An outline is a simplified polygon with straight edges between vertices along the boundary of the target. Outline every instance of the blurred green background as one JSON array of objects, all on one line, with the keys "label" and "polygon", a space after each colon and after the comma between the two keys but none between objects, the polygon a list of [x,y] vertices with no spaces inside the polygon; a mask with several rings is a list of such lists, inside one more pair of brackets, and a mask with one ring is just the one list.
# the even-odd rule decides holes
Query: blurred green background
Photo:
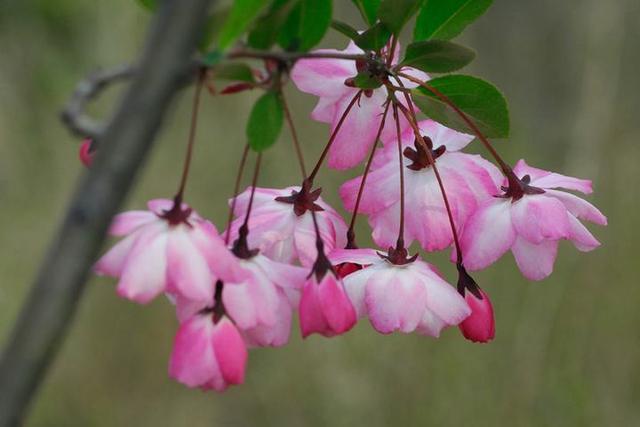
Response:
[{"label": "blurred green background", "polygon": [[[496,0],[489,12],[460,39],[478,51],[478,58],[469,70],[499,85],[511,104],[513,138],[497,147],[511,163],[524,156],[532,165],[594,180],[595,193],[590,199],[610,217],[608,228],[592,229],[604,246],[585,255],[563,242],[554,275],[540,283],[529,283],[519,274],[510,255],[476,277],[492,296],[497,318],[497,338],[490,345],[474,345],[464,340],[456,329],[447,330],[439,340],[410,335],[380,336],[364,321],[346,336],[330,340],[315,336],[302,343],[296,325],[288,347],[252,351],[246,383],[221,395],[187,389],[167,378],[167,363],[176,323],[171,306],[162,298],[144,308],[116,297],[112,279],[91,279],[69,334],[32,407],[28,426],[409,426],[607,426],[640,425],[640,292],[638,272],[640,148],[639,137],[640,2],[636,0],[538,0]],[[5,341],[52,233],[60,220],[75,183],[83,170],[76,158],[78,143],[61,125],[57,115],[77,81],[94,69],[131,61],[141,46],[149,16],[131,0],[6,0],[0,4],[0,343]],[[236,167],[244,142],[244,124],[256,92],[232,97],[205,97],[187,199],[222,228]],[[141,208],[148,198],[171,196],[177,185],[186,138],[191,91],[184,91],[167,119],[157,145],[126,204],[131,208]],[[291,105],[311,164],[327,138],[327,126],[307,120],[315,99],[289,90]],[[262,185],[285,186],[300,181],[286,134],[265,159]],[[323,171],[320,177],[325,197],[337,207],[336,187],[359,170],[343,174]],[[351,1],[335,1],[336,17],[361,25]],[[97,115],[107,115],[119,91],[112,90],[91,109]],[[455,281],[445,256],[429,256]],[[340,47],[346,44],[341,36],[329,34],[324,45]]]}]

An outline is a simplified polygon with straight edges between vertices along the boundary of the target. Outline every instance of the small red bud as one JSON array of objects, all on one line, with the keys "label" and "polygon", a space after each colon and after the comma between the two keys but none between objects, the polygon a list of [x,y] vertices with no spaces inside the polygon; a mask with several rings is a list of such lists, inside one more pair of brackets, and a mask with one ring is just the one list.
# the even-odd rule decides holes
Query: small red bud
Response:
[{"label": "small red bud", "polygon": [[481,300],[468,290],[465,291],[465,299],[471,310],[471,315],[458,325],[464,337],[469,340],[474,342],[485,343],[491,341],[495,335],[495,322],[493,310],[491,302],[487,294],[482,289],[478,288],[478,290],[482,296]]},{"label": "small red bud", "polygon": [[242,83],[238,83],[232,84],[224,88],[220,93],[222,95],[232,94],[247,90],[253,88],[253,84],[244,82]]},{"label": "small red bud", "polygon": [[358,264],[353,263],[345,262],[334,267],[336,272],[340,278],[343,278],[352,273],[360,270],[364,267],[363,266]]},{"label": "small red bud", "polygon": [[80,146],[79,151],[79,160],[83,163],[85,167],[89,168],[91,165],[93,160],[94,152],[91,151],[92,145],[92,140],[88,138],[83,140]]}]

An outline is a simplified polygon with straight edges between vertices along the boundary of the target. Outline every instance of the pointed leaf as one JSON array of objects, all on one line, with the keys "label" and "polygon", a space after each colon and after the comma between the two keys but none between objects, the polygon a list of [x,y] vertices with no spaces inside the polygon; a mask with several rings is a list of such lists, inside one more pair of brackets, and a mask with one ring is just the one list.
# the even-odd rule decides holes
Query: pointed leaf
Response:
[{"label": "pointed leaf", "polygon": [[355,29],[348,24],[345,23],[341,21],[336,20],[332,20],[331,27],[337,31],[341,33],[351,39],[355,39],[360,34]]},{"label": "pointed leaf", "polygon": [[370,26],[375,24],[377,18],[377,14],[380,3],[381,0],[352,0],[360,12],[366,24]]},{"label": "pointed leaf", "polygon": [[250,114],[246,130],[249,146],[255,151],[259,152],[265,150],[274,144],[280,133],[283,122],[283,109],[277,92],[267,92],[260,98],[256,102]]},{"label": "pointed leaf", "polygon": [[492,4],[493,0],[426,0],[418,15],[414,32],[414,40],[438,39],[447,40],[455,37],[463,31],[465,27],[482,15],[488,8]]},{"label": "pointed leaf", "polygon": [[267,49],[276,43],[287,20],[297,4],[297,2],[292,0],[275,0],[267,12],[257,19],[253,27],[248,36],[248,44],[252,47],[258,49]]},{"label": "pointed leaf", "polygon": [[278,42],[284,49],[289,50],[307,51],[316,45],[321,40],[331,24],[332,8],[331,0],[299,0],[299,1],[287,19],[281,31]]},{"label": "pointed leaf", "polygon": [[[506,138],[509,134],[509,116],[507,104],[502,94],[492,84],[475,77],[464,75],[449,75],[429,80],[426,84],[434,88],[466,114],[485,136],[493,138]],[[455,110],[433,93],[423,87],[412,90],[414,101],[424,114],[450,128],[467,133],[474,133],[471,129]]]},{"label": "pointed leaf", "polygon": [[467,65],[475,58],[475,52],[470,49],[452,42],[439,40],[430,40],[426,41],[415,42],[407,46],[405,58],[402,62],[402,65],[419,69],[426,72],[444,73],[454,71]]},{"label": "pointed leaf", "polygon": [[241,36],[258,15],[268,4],[268,0],[234,0],[230,13],[221,30],[218,43],[220,48],[224,50],[230,46],[237,38]]},{"label": "pointed leaf", "polygon": [[409,20],[418,10],[422,4],[424,0],[382,0],[382,1],[378,10],[378,17],[395,35],[399,34],[404,26]]},{"label": "pointed leaf", "polygon": [[385,46],[391,35],[391,33],[383,23],[378,23],[359,35],[354,40],[357,46],[366,51],[369,50],[376,51]]}]

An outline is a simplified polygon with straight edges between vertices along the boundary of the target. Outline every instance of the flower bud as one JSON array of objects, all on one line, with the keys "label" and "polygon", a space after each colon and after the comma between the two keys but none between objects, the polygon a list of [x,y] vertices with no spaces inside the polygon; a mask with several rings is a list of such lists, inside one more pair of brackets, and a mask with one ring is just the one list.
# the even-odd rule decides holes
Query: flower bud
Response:
[{"label": "flower bud", "polygon": [[310,276],[304,287],[299,308],[300,324],[303,337],[316,333],[329,337],[344,333],[351,329],[357,321],[355,309],[346,294],[341,280],[337,278],[330,272],[326,272],[319,282],[315,273]]},{"label": "flower bud", "polygon": [[83,140],[80,146],[78,155],[80,160],[84,165],[85,167],[89,168],[92,163],[94,154],[91,150],[93,141],[88,138]]},{"label": "flower bud", "polygon": [[471,314],[462,322],[458,325],[465,338],[474,342],[485,343],[491,341],[495,335],[495,322],[493,310],[491,302],[487,294],[481,289],[477,287],[477,291],[483,298],[478,298],[474,293],[467,289],[464,296],[467,303],[471,310]]}]

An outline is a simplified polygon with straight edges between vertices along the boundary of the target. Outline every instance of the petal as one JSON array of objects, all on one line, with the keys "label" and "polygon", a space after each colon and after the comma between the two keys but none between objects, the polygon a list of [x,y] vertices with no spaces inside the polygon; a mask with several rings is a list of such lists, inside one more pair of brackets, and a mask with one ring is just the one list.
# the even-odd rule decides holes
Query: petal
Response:
[{"label": "petal", "polygon": [[472,271],[482,269],[493,263],[509,249],[515,240],[516,234],[511,221],[510,200],[491,199],[479,206],[477,210],[468,220],[463,229],[460,241],[465,261],[465,266]]},{"label": "petal", "polygon": [[341,334],[351,329],[355,324],[357,319],[354,307],[344,291],[343,283],[328,271],[318,286],[318,300],[327,323],[333,333],[337,334]]},{"label": "petal", "polygon": [[140,227],[154,221],[159,221],[159,218],[153,212],[145,211],[129,211],[116,215],[113,219],[109,229],[109,234],[115,236],[123,236],[131,233]]},{"label": "petal", "polygon": [[318,297],[318,286],[314,277],[310,277],[306,282],[303,290],[299,306],[299,318],[302,335],[304,338],[313,333],[320,333],[324,335],[330,335],[328,325],[321,308]]},{"label": "petal", "polygon": [[569,212],[578,218],[592,222],[601,225],[607,225],[607,219],[595,206],[583,199],[570,193],[554,190],[545,190],[547,195],[555,198],[561,201]]},{"label": "petal", "polygon": [[416,330],[419,334],[435,337],[439,337],[442,329],[448,325],[433,312],[427,308]]},{"label": "petal", "polygon": [[407,333],[412,332],[416,328],[424,313],[427,301],[427,293],[425,287],[418,278],[402,267],[389,267],[370,278],[367,284],[365,294],[365,302],[370,321],[375,329],[381,333],[386,334],[396,331]]},{"label": "petal", "polygon": [[187,299],[198,301],[212,301],[214,293],[215,279],[211,274],[206,259],[191,240],[190,231],[186,225],[173,226],[169,234],[167,248],[167,272],[170,286],[173,291],[178,293]]},{"label": "petal", "polygon": [[278,305],[276,323],[272,326],[268,326],[260,325],[248,330],[243,333],[248,344],[252,346],[269,346],[276,347],[284,345],[288,342],[290,334],[292,315],[292,309],[288,298],[282,290],[278,290]]},{"label": "petal", "polygon": [[363,265],[368,265],[376,263],[381,260],[376,251],[372,249],[342,249],[336,248],[328,254],[328,257],[331,261],[333,265],[336,265],[348,262]]},{"label": "petal", "polygon": [[221,375],[211,342],[214,326],[210,315],[196,315],[186,322],[182,323],[175,337],[169,365],[169,376],[190,387],[202,386],[215,377]]},{"label": "petal", "polygon": [[427,309],[433,313],[447,325],[457,325],[470,315],[471,311],[464,299],[460,294],[437,273],[426,263],[420,262],[414,266],[420,269],[423,283],[427,290]]},{"label": "petal", "polygon": [[558,245],[558,240],[548,240],[544,241],[539,244],[534,244],[519,236],[516,240],[512,248],[512,252],[519,268],[523,275],[528,279],[537,281],[545,278],[552,273],[557,253]]},{"label": "petal", "polygon": [[528,166],[525,161],[521,159],[514,168],[516,175],[521,178],[525,175],[529,175],[531,178],[531,185],[536,187],[545,188],[561,188],[579,191],[585,194],[589,194],[592,193],[592,185],[590,180],[581,179],[567,176]]},{"label": "petal", "polygon": [[[397,152],[395,158],[391,159],[379,168],[369,173],[363,191],[359,207],[359,212],[366,214],[376,213],[398,201],[400,196],[399,185],[399,176]],[[344,183],[340,188],[339,192],[346,209],[352,212],[354,210],[358,192],[362,181],[362,175]]]},{"label": "petal", "polygon": [[[334,98],[341,96],[347,91],[354,90],[344,84],[345,79],[355,76],[357,73],[355,61],[329,58],[301,59],[297,61],[291,72],[291,78],[299,90],[318,96]],[[321,49],[313,52],[320,53],[342,53],[341,51],[329,49]]]},{"label": "petal", "polygon": [[141,233],[138,231],[128,236],[117,243],[97,261],[94,267],[95,274],[104,275],[112,277],[120,277],[124,266],[133,246]]},{"label": "petal", "polygon": [[563,204],[555,198],[542,195],[531,195],[525,196],[511,205],[511,212],[513,224],[517,233],[532,243],[538,244],[544,240],[551,239],[569,238],[569,225],[567,217],[567,210]]},{"label": "petal", "polygon": [[247,349],[241,336],[237,329],[227,317],[223,317],[215,326],[212,339],[214,353],[223,379],[226,384],[242,384],[244,381],[245,369],[248,356]]},{"label": "petal", "polygon": [[203,220],[192,223],[193,227],[190,232],[190,237],[191,241],[202,255],[206,261],[213,274],[223,281],[240,282],[246,278],[247,274],[240,264],[238,260],[226,246],[212,223]]},{"label": "petal", "polygon": [[162,227],[154,227],[139,237],[127,257],[117,289],[118,295],[140,303],[146,303],[165,290],[167,282],[167,262],[166,255],[167,235]]},{"label": "petal", "polygon": [[258,265],[269,280],[278,286],[285,288],[300,289],[302,288],[308,274],[308,269],[288,264],[277,262],[270,259],[263,255],[259,254],[251,259],[254,264]]},{"label": "petal", "polygon": [[[231,317],[240,329],[248,329],[260,325],[273,326],[276,321],[276,314],[278,302],[278,297],[275,285],[268,281],[260,269],[252,266],[251,270],[252,274],[252,278],[240,283],[234,283],[230,282],[225,284],[222,297],[224,305]],[[244,264],[246,265],[250,264],[250,261]]]},{"label": "petal", "polygon": [[569,212],[568,215],[570,227],[570,239],[578,250],[585,252],[590,251],[600,246],[600,242],[596,239],[580,221],[571,214]]},{"label": "petal", "polygon": [[432,120],[424,120],[419,123],[419,127],[423,135],[430,137],[433,142],[433,147],[445,146],[447,152],[453,152],[461,150],[467,146],[475,137],[472,135],[462,133],[446,127]]}]

